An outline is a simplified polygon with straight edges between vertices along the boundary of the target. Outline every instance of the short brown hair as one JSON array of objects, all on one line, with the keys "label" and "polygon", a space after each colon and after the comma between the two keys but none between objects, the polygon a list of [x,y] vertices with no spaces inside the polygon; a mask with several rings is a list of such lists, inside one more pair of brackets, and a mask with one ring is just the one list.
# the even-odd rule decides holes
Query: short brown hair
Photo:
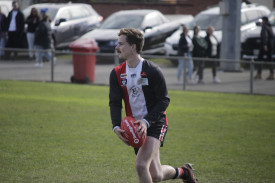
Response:
[{"label": "short brown hair", "polygon": [[122,28],[119,33],[118,36],[123,35],[127,36],[126,37],[126,41],[131,45],[136,44],[136,50],[138,54],[140,54],[142,50],[144,43],[144,38],[143,34],[139,30],[132,28]]}]

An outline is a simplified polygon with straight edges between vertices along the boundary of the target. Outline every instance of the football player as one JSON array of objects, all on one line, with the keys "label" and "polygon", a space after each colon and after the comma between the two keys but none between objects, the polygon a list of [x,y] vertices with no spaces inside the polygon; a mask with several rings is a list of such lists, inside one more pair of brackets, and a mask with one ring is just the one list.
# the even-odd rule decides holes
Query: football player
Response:
[{"label": "football player", "polygon": [[125,60],[121,65],[117,66],[111,71],[110,78],[110,82],[109,103],[113,130],[116,134],[124,143],[128,144],[127,139],[123,138],[124,130],[120,129],[122,102],[124,99],[126,115],[134,117],[137,121],[135,123],[140,124],[138,129],[141,136],[146,136],[145,142],[139,149],[135,149],[136,155],[136,169],[140,183],[145,183],[158,182],[171,179],[181,179],[186,183],[196,183],[197,181],[194,176],[191,164],[188,163],[178,169],[168,165],[161,165],[160,158],[159,149],[163,144],[168,127],[168,123],[165,112],[170,102],[165,80],[160,68],[150,61],[146,60],[140,56],[140,54],[144,44],[144,36],[140,31],[132,28],[122,28],[118,35],[118,44],[115,48],[119,58]]}]

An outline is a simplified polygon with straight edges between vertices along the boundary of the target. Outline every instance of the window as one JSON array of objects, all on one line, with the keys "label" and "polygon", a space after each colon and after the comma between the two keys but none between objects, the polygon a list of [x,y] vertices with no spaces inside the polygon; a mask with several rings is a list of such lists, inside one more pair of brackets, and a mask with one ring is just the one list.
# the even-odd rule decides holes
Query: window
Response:
[{"label": "window", "polygon": [[85,17],[92,15],[98,15],[94,13],[91,12],[93,11],[89,11],[89,9],[87,7],[83,6],[81,7],[84,18]]},{"label": "window", "polygon": [[72,15],[72,19],[77,19],[89,16],[89,13],[86,8],[79,6],[75,7],[74,7],[70,9]]},{"label": "window", "polygon": [[275,26],[275,12],[273,13],[269,16],[270,25],[271,24],[273,26]]},{"label": "window", "polygon": [[218,14],[199,14],[199,15],[195,17],[196,18],[192,20],[189,25],[189,28],[192,29],[197,25],[201,27],[201,30],[207,30],[209,26],[213,26],[215,29],[216,30],[221,30],[222,28],[222,16]]},{"label": "window", "polygon": [[89,14],[96,15],[98,16],[98,14],[94,9],[89,7],[84,7],[88,10],[86,11],[89,11]]},{"label": "window", "polygon": [[105,20],[106,21],[102,24],[101,28],[104,29],[112,29],[129,28],[129,27],[136,28],[140,28],[140,25],[143,19],[143,16],[132,15],[118,14],[114,14]]},{"label": "window", "polygon": [[260,16],[261,18],[261,15],[258,11],[254,10],[251,10],[244,12],[247,18],[247,21],[250,22],[255,20],[259,18]]},{"label": "window", "polygon": [[58,9],[53,8],[49,8],[49,11],[48,9],[47,13],[49,16],[50,20],[53,20],[55,17],[57,13]]},{"label": "window", "polygon": [[153,27],[163,24],[161,23],[165,23],[164,22],[161,18],[157,13],[152,13],[148,15],[147,15],[145,19],[144,18],[143,28],[149,27]]},{"label": "window", "polygon": [[67,21],[71,19],[71,17],[70,13],[68,9],[63,9],[65,10],[61,10],[59,13],[59,15],[58,19],[66,19]]}]

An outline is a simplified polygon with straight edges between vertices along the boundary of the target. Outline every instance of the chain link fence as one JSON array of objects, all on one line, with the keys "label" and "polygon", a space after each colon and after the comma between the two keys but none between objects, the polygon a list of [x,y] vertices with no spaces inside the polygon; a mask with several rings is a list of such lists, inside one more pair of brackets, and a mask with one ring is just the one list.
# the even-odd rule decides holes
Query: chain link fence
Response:
[{"label": "chain link fence", "polygon": [[[182,57],[175,56],[151,55],[141,55],[146,59],[151,60],[160,66],[166,80],[168,89],[175,90],[197,91],[210,92],[226,92],[233,93],[254,94],[275,95],[275,80],[264,80],[269,74],[269,66],[274,63],[268,62],[249,60],[250,61],[240,60],[215,59],[203,58],[193,58],[193,61],[203,61],[206,63],[206,67],[204,70],[204,84],[188,84],[186,75],[188,71],[186,63],[184,64],[182,80],[185,81],[179,84],[177,81],[177,66],[173,65],[171,61],[177,62],[178,59],[182,59]],[[100,53],[93,53],[73,52],[70,50],[51,50],[53,56],[51,60],[44,60],[44,66],[40,68],[35,67],[36,61],[28,58],[29,49],[0,49],[5,51],[18,52],[18,54],[16,58],[11,57],[8,59],[1,57],[0,64],[0,80],[23,80],[30,81],[53,82],[61,82],[70,83],[71,79],[74,74],[73,55],[88,55],[96,58],[96,64],[94,69],[95,75],[95,80],[89,84],[104,85],[108,85],[109,81],[109,74],[114,67],[123,62],[120,61],[115,53],[104,54]],[[211,68],[207,66],[207,63],[214,62],[214,61],[219,63],[236,64],[240,64],[242,69],[241,71],[228,71],[217,68],[217,76],[221,79],[221,83],[214,83],[213,81]],[[259,80],[254,80],[254,75],[259,64],[263,64],[264,68],[262,73],[263,79]],[[31,50],[34,51],[45,52],[45,50]],[[81,64],[81,59],[75,61]],[[193,75],[196,76],[196,70]]]}]

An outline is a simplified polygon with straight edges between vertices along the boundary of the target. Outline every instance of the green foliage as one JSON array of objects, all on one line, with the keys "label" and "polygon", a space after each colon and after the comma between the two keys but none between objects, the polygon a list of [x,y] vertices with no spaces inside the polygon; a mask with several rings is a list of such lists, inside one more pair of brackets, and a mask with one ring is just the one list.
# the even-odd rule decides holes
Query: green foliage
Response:
[{"label": "green foliage", "polygon": [[[108,104],[108,87],[88,85],[27,82],[9,81],[0,81],[0,182],[116,182],[138,182],[134,166],[135,156],[132,148],[124,145],[111,130],[111,123]],[[195,163],[195,173],[200,182],[211,183],[221,182],[225,183],[240,182],[244,183],[257,182],[272,182],[275,178],[274,170],[275,166],[275,97],[269,96],[259,96],[179,91],[169,91],[171,102],[167,111],[169,123],[169,129],[164,146],[161,150],[161,159],[163,164],[169,164],[175,166],[181,166],[187,162]]]}]

